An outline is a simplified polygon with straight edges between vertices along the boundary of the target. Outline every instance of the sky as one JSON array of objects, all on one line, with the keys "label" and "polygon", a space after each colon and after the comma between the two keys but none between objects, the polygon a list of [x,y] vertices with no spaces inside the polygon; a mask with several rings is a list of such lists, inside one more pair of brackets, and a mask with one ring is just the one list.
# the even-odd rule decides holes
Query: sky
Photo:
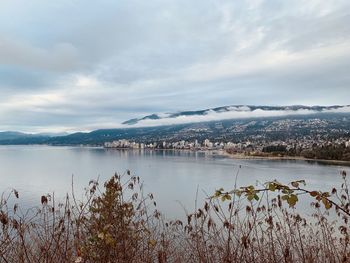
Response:
[{"label": "sky", "polygon": [[228,105],[348,105],[350,92],[350,0],[295,0],[291,1],[271,0],[146,0],[98,0],[62,0],[58,1],[36,0],[0,0],[0,130],[15,130],[29,132],[89,131],[94,129],[119,127],[121,122],[153,113],[160,113],[204,109]]}]

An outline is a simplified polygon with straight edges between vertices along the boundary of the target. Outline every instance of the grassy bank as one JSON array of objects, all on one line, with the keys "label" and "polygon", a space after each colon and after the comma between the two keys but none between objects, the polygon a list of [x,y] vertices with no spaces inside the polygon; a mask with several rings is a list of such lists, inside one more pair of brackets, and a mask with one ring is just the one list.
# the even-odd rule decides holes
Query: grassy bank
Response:
[{"label": "grassy bank", "polygon": [[[157,209],[157,203],[152,194],[144,194],[139,179],[128,172],[124,175],[115,175],[101,187],[98,182],[90,181],[84,200],[77,200],[72,192],[63,202],[57,202],[53,196],[42,196],[37,207],[23,211],[20,206],[21,194],[14,190],[2,197],[0,205],[0,262],[107,262],[268,262],[350,262],[350,256],[348,224],[350,202],[346,172],[341,173],[345,182],[338,188],[325,193],[313,189],[307,190],[302,180],[285,185],[275,181],[267,183],[258,189],[250,186],[227,190],[219,189],[192,212],[186,215],[186,221],[177,220],[167,221]],[[300,196],[305,194],[312,197],[313,201],[310,205],[309,218],[297,213],[294,208]]]}]

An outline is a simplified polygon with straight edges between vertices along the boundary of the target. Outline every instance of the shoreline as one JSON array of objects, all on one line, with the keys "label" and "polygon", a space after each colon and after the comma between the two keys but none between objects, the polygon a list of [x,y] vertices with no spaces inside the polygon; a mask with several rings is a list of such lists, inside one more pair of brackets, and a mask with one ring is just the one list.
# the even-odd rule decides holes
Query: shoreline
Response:
[{"label": "shoreline", "polygon": [[350,161],[337,160],[317,159],[313,159],[297,156],[259,156],[240,154],[241,153],[236,154],[232,154],[228,153],[222,150],[217,152],[220,155],[225,156],[232,159],[251,160],[282,160],[288,161],[286,160],[296,161],[300,161],[315,162],[327,164],[337,165],[341,165],[350,166]]},{"label": "shoreline", "polygon": [[111,150],[136,151],[146,150],[167,151],[191,152],[210,153],[216,155],[238,160],[266,160],[297,161],[315,162],[332,165],[350,166],[350,161],[337,160],[317,159],[313,159],[297,156],[264,156],[246,155],[243,153],[237,153],[233,154],[229,153],[224,150],[212,150],[200,149],[196,150],[192,149],[163,149],[153,148],[155,149],[148,148],[142,149],[120,148],[108,148],[103,146],[91,145],[62,145],[40,144],[32,144],[28,145],[0,145],[1,146],[34,146],[59,147],[63,147],[86,148],[95,148]]}]

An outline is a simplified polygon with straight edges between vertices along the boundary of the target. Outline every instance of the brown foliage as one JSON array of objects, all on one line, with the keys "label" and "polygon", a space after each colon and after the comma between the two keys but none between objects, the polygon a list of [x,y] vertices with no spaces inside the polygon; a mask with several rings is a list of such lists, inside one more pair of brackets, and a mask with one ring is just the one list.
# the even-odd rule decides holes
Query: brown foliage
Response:
[{"label": "brown foliage", "polygon": [[[39,207],[22,213],[20,208],[16,203],[12,210],[9,206],[9,198],[19,198],[19,193],[14,190],[8,198],[2,198],[0,204],[0,262],[77,262],[103,262],[228,262],[350,262],[348,213],[350,207],[346,173],[342,173],[344,182],[339,189],[333,188],[331,192],[309,191],[303,188],[304,181],[293,182],[289,185],[284,185],[275,181],[267,183],[264,188],[256,189],[252,186],[244,187],[227,192],[222,189],[216,191],[215,197],[209,199],[193,213],[186,215],[186,222],[179,220],[166,221],[157,209],[153,194],[144,196],[139,178],[134,176],[128,171],[125,176],[115,175],[100,188],[98,182],[90,181],[84,200],[80,201],[76,199],[73,192],[71,196],[67,196],[64,202],[56,204],[54,196],[43,196]],[[298,214],[294,208],[298,201],[297,196],[303,191],[315,200],[311,204],[313,216],[305,218]]]}]

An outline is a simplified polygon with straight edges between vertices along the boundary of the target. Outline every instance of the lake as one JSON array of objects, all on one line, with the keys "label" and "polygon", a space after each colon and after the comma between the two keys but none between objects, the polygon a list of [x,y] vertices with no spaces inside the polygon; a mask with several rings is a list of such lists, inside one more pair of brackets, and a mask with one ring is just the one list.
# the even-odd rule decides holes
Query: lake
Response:
[{"label": "lake", "polygon": [[[198,188],[198,202],[202,203],[206,194],[213,194],[215,190],[222,187],[228,190],[233,188],[237,171],[239,169],[237,185],[242,186],[270,181],[276,179],[283,183],[305,179],[309,189],[330,190],[334,185],[339,186],[342,180],[339,174],[341,170],[349,171],[349,167],[321,164],[316,162],[276,160],[237,160],[204,152],[166,151],[151,150],[135,151],[82,147],[22,146],[0,146],[0,192],[7,192],[14,188],[19,191],[22,203],[28,206],[40,204],[40,195],[54,192],[56,196],[61,197],[66,193],[71,191],[72,174],[74,177],[74,183],[76,191],[81,193],[83,188],[88,185],[89,180],[99,178],[101,183],[111,177],[115,172],[122,173],[129,169],[134,175],[139,176],[144,183],[145,192],[152,192],[155,196],[159,209],[169,217],[183,216],[183,206],[190,211],[194,208],[197,190]],[[300,204],[301,208],[307,211],[309,204]]]}]

